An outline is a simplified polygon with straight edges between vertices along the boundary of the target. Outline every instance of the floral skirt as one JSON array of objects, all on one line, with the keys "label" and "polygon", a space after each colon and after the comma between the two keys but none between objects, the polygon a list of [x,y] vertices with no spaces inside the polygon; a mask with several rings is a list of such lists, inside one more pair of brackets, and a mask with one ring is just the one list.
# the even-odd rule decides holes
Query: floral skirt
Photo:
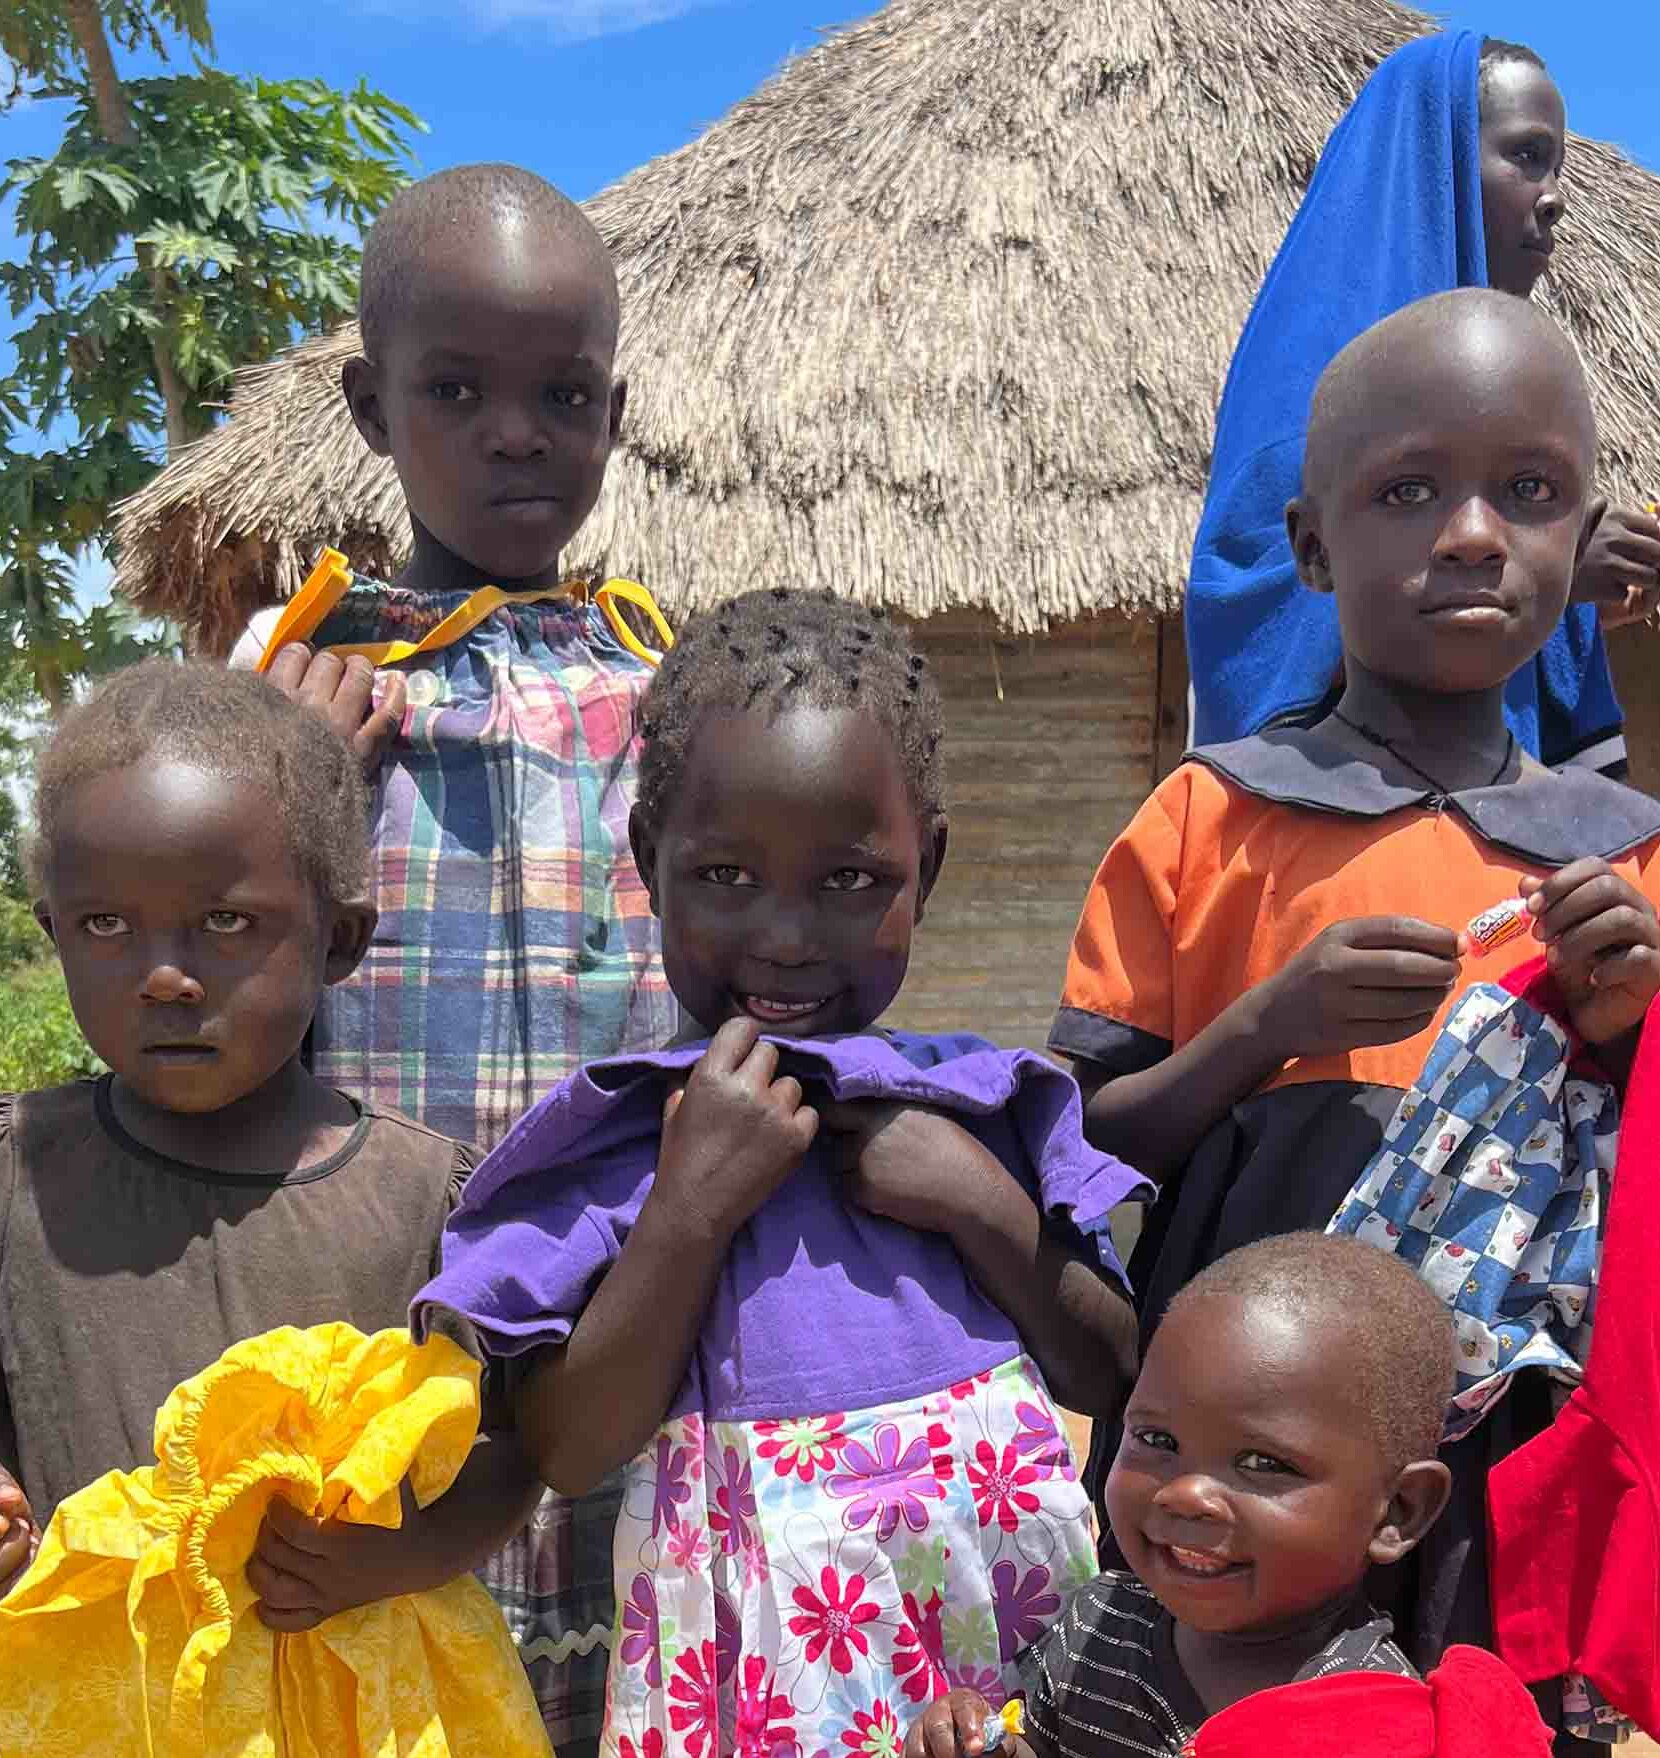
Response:
[{"label": "floral skirt", "polygon": [[1097,1572],[1092,1519],[1062,1425],[1035,1366],[1024,1357],[937,1393],[861,1411],[777,1421],[706,1422],[696,1413],[670,1420],[628,1471],[615,1548],[618,1621],[612,1647],[603,1758],[898,1758],[907,1724],[932,1698],[960,1684],[1001,1703],[1019,1684],[1013,1658],[1058,1618],[1064,1594]]}]

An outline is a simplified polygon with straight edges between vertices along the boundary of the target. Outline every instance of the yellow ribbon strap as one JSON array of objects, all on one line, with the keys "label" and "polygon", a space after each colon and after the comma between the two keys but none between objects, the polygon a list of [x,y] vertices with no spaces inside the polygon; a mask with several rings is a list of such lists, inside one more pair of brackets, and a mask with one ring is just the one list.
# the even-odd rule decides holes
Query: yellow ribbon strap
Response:
[{"label": "yellow ribbon strap", "polygon": [[[496,610],[507,604],[535,604],[565,600],[586,589],[579,585],[528,594],[510,594],[495,586],[482,587],[417,641],[332,645],[326,650],[343,657],[361,655],[378,668],[399,664],[423,654],[438,651],[462,638]],[[256,668],[264,673],[285,644],[310,640],[350,587],[353,576],[343,554],[326,548],[319,563],[283,612]],[[621,612],[618,601],[635,606],[647,616],[661,640],[663,652],[673,645],[673,633],[649,592],[635,581],[609,580],[594,593],[594,601],[627,651],[654,668],[661,657],[645,646]]]}]

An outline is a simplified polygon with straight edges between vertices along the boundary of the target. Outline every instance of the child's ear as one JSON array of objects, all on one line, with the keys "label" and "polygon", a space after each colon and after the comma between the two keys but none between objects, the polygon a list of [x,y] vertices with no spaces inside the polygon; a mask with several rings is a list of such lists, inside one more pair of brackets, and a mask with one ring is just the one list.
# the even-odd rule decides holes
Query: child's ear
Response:
[{"label": "child's ear", "polygon": [[931,830],[924,837],[915,920],[919,924],[923,919],[926,905],[944,864],[948,841],[948,820],[943,813],[935,817]]},{"label": "child's ear", "polygon": [[1415,1548],[1445,1508],[1451,1489],[1450,1469],[1439,1459],[1416,1461],[1401,1470],[1388,1507],[1370,1545],[1367,1555],[1374,1564],[1385,1565],[1397,1562]]},{"label": "child's ear", "polygon": [[342,390],[357,429],[367,445],[377,455],[390,456],[391,444],[381,405],[379,367],[364,356],[354,356],[344,363],[341,378]]},{"label": "child's ear", "polygon": [[325,963],[324,980],[330,986],[340,983],[356,970],[366,953],[378,920],[378,908],[366,901],[334,905],[329,945]]},{"label": "child's ear", "polygon": [[648,823],[637,803],[631,810],[629,822],[629,838],[638,872],[647,890],[650,906],[654,915],[660,914],[658,903],[657,870],[658,846],[657,831]]},{"label": "child's ear", "polygon": [[32,906],[32,911],[37,923],[53,944],[57,946],[57,940],[54,923],[47,903],[43,900],[38,900]]},{"label": "child's ear", "polygon": [[1334,589],[1329,560],[1317,528],[1317,515],[1313,504],[1304,497],[1298,497],[1287,505],[1285,516],[1287,532],[1299,578],[1305,586],[1315,591],[1328,594]]},{"label": "child's ear", "polygon": [[609,417],[609,444],[614,447],[618,440],[627,401],[628,384],[625,377],[619,377],[614,380],[611,393]]}]

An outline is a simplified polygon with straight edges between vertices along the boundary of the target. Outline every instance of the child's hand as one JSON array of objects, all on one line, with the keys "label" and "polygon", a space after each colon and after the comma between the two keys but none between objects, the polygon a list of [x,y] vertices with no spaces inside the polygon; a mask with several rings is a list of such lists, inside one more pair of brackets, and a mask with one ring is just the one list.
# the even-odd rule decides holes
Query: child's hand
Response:
[{"label": "child's hand", "polygon": [[848,1200],[869,1212],[920,1231],[950,1233],[955,1219],[975,1205],[976,1175],[992,1158],[962,1126],[942,1113],[917,1105],[864,1100],[822,1107],[822,1127],[836,1134],[848,1180]]},{"label": "child's hand", "polygon": [[403,1527],[395,1530],[332,1520],[323,1522],[302,1513],[279,1497],[270,1503],[245,1575],[258,1596],[257,1616],[268,1628],[288,1633],[310,1631],[327,1618],[355,1607],[418,1591],[430,1585],[430,1572],[421,1555],[418,1508],[406,1483],[403,1490]]},{"label": "child's hand", "polygon": [[992,1711],[986,1699],[977,1692],[966,1688],[958,1688],[933,1703],[910,1727],[906,1737],[903,1758],[977,1758],[984,1749],[984,1726]]},{"label": "child's hand", "polygon": [[742,1015],[723,1024],[694,1068],[686,1085],[668,1096],[653,1195],[658,1201],[669,1200],[694,1227],[724,1242],[791,1176],[814,1139],[818,1125],[817,1111],[802,1102],[802,1087],[793,1077],[777,1077],[777,1047],[759,1041],[759,1025]]},{"label": "child's hand", "polygon": [[1523,879],[1520,889],[1535,917],[1535,935],[1544,942],[1550,969],[1568,1005],[1573,1024],[1588,1044],[1606,1044],[1640,1024],[1660,986],[1660,926],[1653,903],[1600,859],[1586,859],[1567,866],[1544,880]]},{"label": "child's hand", "polygon": [[373,779],[388,745],[401,726],[407,699],[407,681],[401,672],[388,672],[379,706],[372,702],[376,671],[360,654],[343,660],[329,652],[314,653],[301,642],[284,646],[265,675],[284,693],[317,713],[353,750],[367,779]]},{"label": "child's hand", "polygon": [[1376,917],[1345,920],[1327,928],[1278,974],[1260,985],[1258,1028],[1281,1060],[1330,1054],[1402,1042],[1429,1027],[1460,975],[1461,939],[1456,931],[1410,918]]},{"label": "child's hand", "polygon": [[4,1598],[29,1566],[39,1548],[40,1532],[29,1503],[20,1485],[4,1468],[0,1468],[0,1599]]},{"label": "child's hand", "polygon": [[1577,568],[1573,584],[1574,601],[1596,603],[1605,629],[1644,619],[1654,611],[1660,592],[1660,520],[1644,509],[1605,507]]}]

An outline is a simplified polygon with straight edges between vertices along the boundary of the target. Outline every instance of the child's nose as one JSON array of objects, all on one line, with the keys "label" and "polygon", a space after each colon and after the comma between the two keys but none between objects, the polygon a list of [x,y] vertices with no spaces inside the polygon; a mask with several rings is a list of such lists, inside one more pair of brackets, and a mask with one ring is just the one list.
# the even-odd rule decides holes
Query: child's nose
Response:
[{"label": "child's nose", "polygon": [[1472,495],[1455,509],[1442,530],[1436,546],[1436,558],[1468,566],[1484,566],[1504,562],[1508,552],[1504,523],[1491,503],[1484,497]]},{"label": "child's nose", "polygon": [[1229,1511],[1225,1493],[1217,1480],[1204,1473],[1188,1472],[1172,1479],[1161,1487],[1155,1498],[1155,1505],[1170,1517],[1197,1520],[1225,1520]]},{"label": "child's nose", "polygon": [[547,451],[547,439],[544,427],[534,412],[510,401],[502,400],[497,403],[491,439],[492,447],[498,454],[515,459],[538,458]]},{"label": "child's nose", "polygon": [[778,965],[796,965],[810,962],[815,952],[814,936],[809,906],[779,900],[768,913],[761,925],[755,952],[762,961]]},{"label": "child's nose", "polygon": [[1567,211],[1567,198],[1554,172],[1544,180],[1536,206],[1536,211],[1542,223],[1552,225],[1560,221]]},{"label": "child's nose", "polygon": [[200,1004],[205,997],[202,984],[174,959],[163,958],[151,967],[141,990],[143,1000],[159,1004]]}]

